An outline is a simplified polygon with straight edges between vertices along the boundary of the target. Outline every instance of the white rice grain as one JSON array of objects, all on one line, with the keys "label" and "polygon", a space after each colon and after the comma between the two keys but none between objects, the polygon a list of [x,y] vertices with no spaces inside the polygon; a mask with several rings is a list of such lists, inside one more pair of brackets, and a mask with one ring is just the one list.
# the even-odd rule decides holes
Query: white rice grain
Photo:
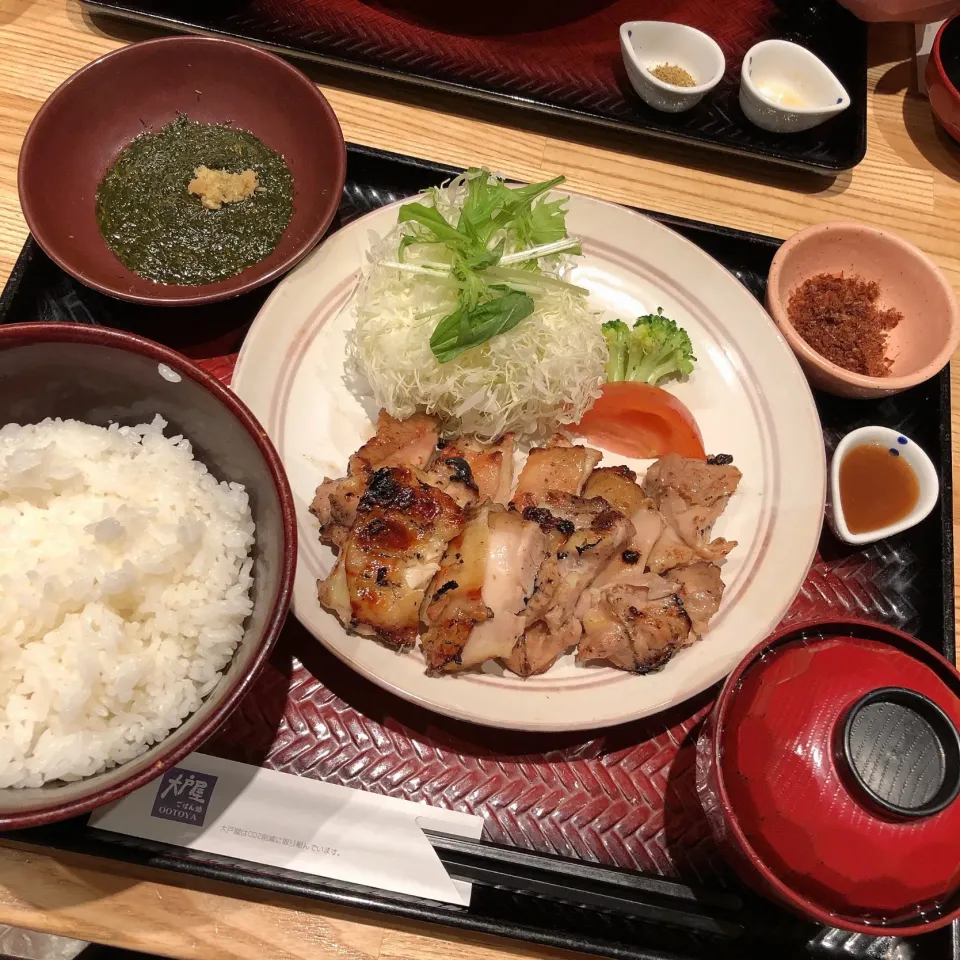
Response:
[{"label": "white rice grain", "polygon": [[74,781],[135,758],[192,714],[217,683],[243,634],[243,624],[251,609],[253,522],[244,486],[218,481],[194,457],[187,439],[162,435],[166,424],[158,415],[150,425],[102,428],[67,419],[0,427],[0,787],[36,787],[53,780]]}]

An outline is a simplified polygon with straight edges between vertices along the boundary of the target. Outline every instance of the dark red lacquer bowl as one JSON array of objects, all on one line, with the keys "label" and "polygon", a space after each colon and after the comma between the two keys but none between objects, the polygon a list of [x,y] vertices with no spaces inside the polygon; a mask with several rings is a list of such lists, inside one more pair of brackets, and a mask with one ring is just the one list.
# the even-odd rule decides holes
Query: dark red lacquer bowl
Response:
[{"label": "dark red lacquer bowl", "polygon": [[[121,797],[155,777],[195,749],[224,721],[242,698],[265,663],[287,615],[296,563],[296,520],[291,492],[278,455],[260,425],[244,404],[226,388],[177,352],[127,332],[77,324],[40,323],[0,326],[0,426],[10,422],[35,423],[47,417],[71,418],[100,425],[142,423],[159,414],[168,422],[167,436],[181,433],[191,441],[195,455],[217,479],[243,483],[247,489],[255,524],[253,610],[247,621],[244,636],[220,682],[198,710],[166,738],[138,758],[106,772],[73,783],[52,783],[36,789],[0,789],[0,829],[16,829],[74,816]],[[161,363],[179,375],[179,379],[160,373]]]},{"label": "dark red lacquer bowl", "polygon": [[714,836],[735,869],[750,886],[821,923],[871,935],[914,935],[944,926],[960,915],[960,675],[949,662],[904,633],[874,624],[851,620],[790,627],[754,649],[728,678],[700,736],[697,760],[698,789]]},{"label": "dark red lacquer bowl", "polygon": [[[341,129],[332,108],[317,87],[302,73],[278,57],[245,44],[229,40],[197,37],[170,37],[138,43],[108,54],[83,68],[56,89],[41,108],[28,131],[21,150],[18,174],[19,197],[27,224],[41,247],[60,267],[90,287],[124,300],[172,306],[213,302],[242,294],[274,279],[291,269],[323,236],[338,208],[345,179],[346,155]],[[231,278],[198,286],[160,284],[140,277],[128,270],[105,244],[95,218],[96,189],[121,151],[144,130],[158,130],[180,114],[203,123],[233,123],[284,156],[294,180],[294,206],[292,218],[275,250],[268,257]]]},{"label": "dark red lacquer bowl", "polygon": [[960,14],[945,22],[940,28],[935,38],[925,71],[925,79],[932,111],[948,134],[960,142]]}]

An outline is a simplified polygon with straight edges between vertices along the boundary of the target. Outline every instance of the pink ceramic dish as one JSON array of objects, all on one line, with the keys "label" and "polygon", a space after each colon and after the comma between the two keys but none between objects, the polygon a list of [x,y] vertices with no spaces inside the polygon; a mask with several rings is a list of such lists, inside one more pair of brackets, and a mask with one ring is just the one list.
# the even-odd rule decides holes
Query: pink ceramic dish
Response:
[{"label": "pink ceramic dish", "polygon": [[960,14],[943,23],[936,35],[926,67],[925,78],[932,112],[948,134],[955,139],[960,141],[960,71]]},{"label": "pink ceramic dish", "polygon": [[253,610],[246,622],[244,635],[221,679],[196,712],[139,757],[101,773],[73,782],[54,781],[38,788],[0,789],[0,829],[20,829],[75,816],[117,799],[148,782],[201,745],[238,705],[268,658],[287,614],[295,570],[297,539],[294,502],[279,456],[251,411],[231,391],[177,352],[131,333],[91,325],[58,323],[15,323],[0,327],[0,426],[9,423],[36,423],[47,417],[70,417],[97,425],[141,423],[159,413],[169,424],[167,435],[181,433],[189,439],[197,456],[217,479],[245,484],[256,526],[253,554]]},{"label": "pink ceramic dish", "polygon": [[[901,392],[936,375],[950,360],[960,341],[960,309],[948,280],[932,260],[916,248],[891,232],[853,222],[835,221],[809,227],[790,237],[777,251],[769,271],[766,296],[768,310],[792,348],[812,385],[834,395],[858,398],[875,398]],[[859,276],[879,283],[881,306],[899,310],[904,317],[888,338],[888,354],[894,362],[889,376],[880,378],[863,376],[840,367],[821,356],[796,333],[786,312],[790,294],[808,278],[825,272]]]}]

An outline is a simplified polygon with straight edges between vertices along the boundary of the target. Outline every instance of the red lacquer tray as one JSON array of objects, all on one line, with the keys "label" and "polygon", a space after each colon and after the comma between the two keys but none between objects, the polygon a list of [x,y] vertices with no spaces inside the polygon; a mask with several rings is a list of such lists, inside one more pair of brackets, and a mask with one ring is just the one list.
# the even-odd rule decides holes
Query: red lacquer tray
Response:
[{"label": "red lacquer tray", "polygon": [[[475,98],[505,102],[519,108],[556,114],[633,133],[637,132],[823,171],[840,171],[860,162],[866,149],[866,27],[831,0],[520,0],[510,3],[428,0],[211,0],[83,0],[89,7],[110,14],[155,23],[170,28],[234,36],[269,46],[284,54],[316,59],[345,68],[389,76],[404,83],[439,88]],[[830,66],[851,95],[851,108],[815,130],[787,135],[763,132],[746,121],[738,102],[740,67],[747,50],[757,41],[777,37],[806,45]],[[674,115],[661,113],[643,103],[629,85],[620,54],[619,26],[626,21],[661,18],[697,27],[715,38],[724,52],[727,70],[719,86],[691,111]]]},{"label": "red lacquer tray", "polygon": [[[270,662],[247,699],[203,749],[229,758],[356,788],[474,813],[484,818],[486,839],[512,847],[572,858],[571,877],[583,861],[625,869],[615,875],[627,884],[638,870],[651,877],[671,878],[705,892],[688,896],[748,898],[724,866],[710,840],[694,785],[694,742],[714,690],[667,713],[594,734],[528,735],[461,724],[408,704],[353,674],[290,618]],[[954,649],[949,374],[903,394],[875,402],[816,397],[829,446],[848,430],[871,421],[900,429],[925,447],[940,468],[943,494],[936,510],[924,523],[894,539],[853,551],[824,534],[815,563],[786,621],[854,615],[904,628],[952,659]],[[466,912],[414,903],[276,871],[154,850],[136,841],[109,842],[70,823],[32,832],[33,841],[105,856],[145,860],[182,871],[334,900],[628,958],[704,956],[707,945],[661,921],[640,926],[598,911],[557,908],[548,901],[485,889]],[[0,299],[0,321],[69,320],[127,327],[177,347],[227,383],[246,329],[267,294],[263,291],[210,307],[187,309],[145,308],[112,300],[83,287],[56,268],[30,241]],[[351,146],[340,222],[443,179],[448,170]],[[777,241],[716,227],[660,217],[716,257],[760,297]],[[769,949],[789,948],[801,955],[812,942],[822,955],[873,957],[864,940],[804,927],[766,904],[750,919]],[[744,943],[721,939],[708,945],[711,957],[746,957]],[[948,941],[934,936],[917,958],[952,959]]]}]

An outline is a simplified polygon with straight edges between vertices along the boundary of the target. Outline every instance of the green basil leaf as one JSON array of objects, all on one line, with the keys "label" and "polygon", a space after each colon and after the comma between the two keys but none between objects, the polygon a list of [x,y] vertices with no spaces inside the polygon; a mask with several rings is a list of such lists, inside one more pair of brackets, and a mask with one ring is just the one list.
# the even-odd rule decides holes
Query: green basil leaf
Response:
[{"label": "green basil leaf", "polygon": [[510,330],[534,311],[534,301],[526,294],[510,290],[499,297],[485,301],[468,310],[462,305],[438,324],[430,340],[431,350],[441,363],[448,362],[466,351]]},{"label": "green basil leaf", "polygon": [[[548,191],[565,180],[561,177],[523,187],[512,188],[485,170],[473,169],[467,171],[465,196],[456,226],[451,225],[435,207],[415,201],[400,206],[398,221],[410,223],[409,234],[401,239],[398,256],[401,260],[407,248],[413,243],[441,243],[452,253],[451,269],[459,287],[457,308],[437,325],[430,340],[432,351],[440,362],[446,362],[512,328],[533,312],[534,304],[531,296],[496,282],[487,272],[504,271],[499,265],[505,251],[505,240],[501,239],[493,249],[488,249],[492,237],[500,230],[512,232],[514,244],[523,249],[559,240],[566,236],[564,200],[548,201],[541,199]],[[516,276],[536,275],[539,271],[536,261],[528,261],[512,269]]]},{"label": "green basil leaf", "polygon": [[431,350],[441,363],[446,362],[463,350],[456,350],[461,334],[461,322],[465,312],[461,304],[454,312],[439,322],[430,339]]}]

